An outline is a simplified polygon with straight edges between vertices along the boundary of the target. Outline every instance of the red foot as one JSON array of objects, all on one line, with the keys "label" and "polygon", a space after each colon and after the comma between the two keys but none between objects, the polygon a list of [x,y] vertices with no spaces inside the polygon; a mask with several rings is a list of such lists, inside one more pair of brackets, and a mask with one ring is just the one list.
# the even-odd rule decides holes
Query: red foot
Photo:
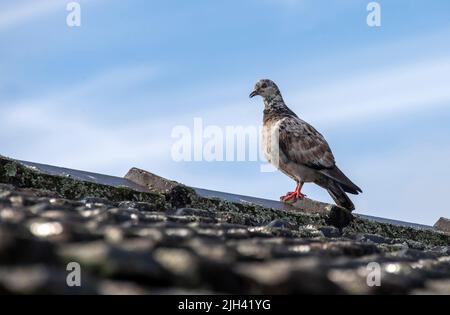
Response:
[{"label": "red foot", "polygon": [[293,192],[289,192],[284,196],[280,197],[280,199],[284,202],[289,201],[296,198],[297,199],[302,199],[307,196],[301,192],[302,185],[299,185],[295,188],[297,189]]}]

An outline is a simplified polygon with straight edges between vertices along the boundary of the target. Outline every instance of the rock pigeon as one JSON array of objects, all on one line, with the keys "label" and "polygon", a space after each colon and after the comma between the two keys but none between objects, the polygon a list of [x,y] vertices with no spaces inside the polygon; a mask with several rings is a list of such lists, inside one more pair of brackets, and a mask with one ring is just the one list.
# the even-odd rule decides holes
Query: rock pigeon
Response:
[{"label": "rock pigeon", "polygon": [[289,192],[280,199],[285,202],[306,196],[300,192],[305,182],[312,182],[327,190],[336,204],[349,210],[354,210],[355,206],[346,193],[357,194],[362,193],[361,189],[352,182],[336,165],[334,156],[325,138],[312,126],[298,117],[285,103],[278,87],[273,81],[265,79],[257,82],[254,89],[250,95],[250,99],[257,95],[263,97],[265,107],[263,121],[262,141],[264,154],[268,161],[289,177],[296,181],[297,185],[294,192]]}]

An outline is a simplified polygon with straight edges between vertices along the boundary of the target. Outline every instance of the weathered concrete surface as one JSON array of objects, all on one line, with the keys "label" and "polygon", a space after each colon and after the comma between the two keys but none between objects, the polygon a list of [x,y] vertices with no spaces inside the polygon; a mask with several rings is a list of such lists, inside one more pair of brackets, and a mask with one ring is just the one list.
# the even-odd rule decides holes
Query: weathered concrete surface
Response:
[{"label": "weathered concrete surface", "polygon": [[150,191],[154,191],[160,193],[167,193],[176,186],[181,184],[174,181],[168,180],[164,178],[144,170],[137,168],[131,168],[125,176],[125,178],[133,182],[150,190]]},{"label": "weathered concrete surface", "polygon": [[450,219],[449,219],[442,217],[435,223],[434,227],[438,230],[444,232],[450,233]]}]

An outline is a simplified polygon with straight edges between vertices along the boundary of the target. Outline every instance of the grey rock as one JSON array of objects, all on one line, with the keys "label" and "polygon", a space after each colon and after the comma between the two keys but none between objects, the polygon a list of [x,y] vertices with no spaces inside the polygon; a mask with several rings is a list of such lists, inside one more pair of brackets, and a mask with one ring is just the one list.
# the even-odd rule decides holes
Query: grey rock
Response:
[{"label": "grey rock", "polygon": [[435,228],[440,231],[450,233],[450,219],[442,217],[434,224],[434,226]]},{"label": "grey rock", "polygon": [[267,227],[272,228],[279,228],[292,229],[296,229],[296,225],[293,223],[283,219],[278,219],[271,221],[268,225],[267,223]]},{"label": "grey rock", "polygon": [[355,239],[360,242],[366,242],[378,244],[393,244],[394,241],[392,239],[386,238],[376,234],[358,234]]},{"label": "grey rock", "polygon": [[192,208],[180,208],[176,210],[174,214],[177,216],[192,216],[203,217],[214,218],[215,216],[213,212],[205,210]]},{"label": "grey rock", "polygon": [[324,237],[331,238],[337,238],[341,236],[342,234],[339,229],[333,226],[322,226],[324,227],[319,227],[318,231],[319,230],[323,233]]},{"label": "grey rock", "polygon": [[119,208],[132,209],[130,210],[136,209],[140,211],[145,211],[150,212],[158,210],[156,209],[155,209],[154,205],[152,205],[148,203],[143,202],[139,202],[123,201],[124,202],[120,202],[118,205]]}]

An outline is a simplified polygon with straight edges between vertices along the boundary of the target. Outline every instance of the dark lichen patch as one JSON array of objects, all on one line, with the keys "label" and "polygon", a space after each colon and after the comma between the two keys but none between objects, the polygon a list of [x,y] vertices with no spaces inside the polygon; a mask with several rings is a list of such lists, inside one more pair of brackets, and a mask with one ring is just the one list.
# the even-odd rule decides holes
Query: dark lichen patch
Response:
[{"label": "dark lichen patch", "polygon": [[167,193],[166,192],[166,197],[167,201],[171,204],[172,208],[188,207],[196,203],[198,199],[198,195],[196,193],[192,188],[180,184],[175,186]]},{"label": "dark lichen patch", "polygon": [[198,197],[195,203],[195,208],[209,209],[215,212],[218,217],[224,222],[235,224],[241,224],[249,226],[261,226],[266,225],[275,220],[280,219],[284,219],[299,225],[313,225],[320,226],[325,224],[324,218],[317,214],[316,215],[304,213],[300,213],[295,211],[286,211],[267,208],[252,204],[246,204],[236,203],[215,198],[210,199]]},{"label": "dark lichen patch", "polygon": [[81,199],[87,197],[94,197],[105,198],[112,201],[121,201],[125,200],[136,201],[143,201],[151,203],[158,207],[166,207],[165,197],[162,194],[138,192],[125,187],[113,187],[94,183],[78,181],[69,177],[49,175],[26,167],[19,163],[5,158],[0,158],[0,182],[10,184],[20,188],[28,188],[41,189],[55,193],[64,198],[71,199]]},{"label": "dark lichen patch", "polygon": [[389,224],[381,223],[376,222],[359,218],[355,218],[349,226],[344,229],[344,236],[349,234],[358,233],[367,233],[380,235],[386,237],[403,240],[410,240],[433,246],[450,246],[450,235],[429,230],[425,230],[408,227],[397,226]]},{"label": "dark lichen patch", "polygon": [[8,163],[4,165],[5,172],[5,176],[10,177],[15,177],[17,174],[17,168],[15,163]]}]

